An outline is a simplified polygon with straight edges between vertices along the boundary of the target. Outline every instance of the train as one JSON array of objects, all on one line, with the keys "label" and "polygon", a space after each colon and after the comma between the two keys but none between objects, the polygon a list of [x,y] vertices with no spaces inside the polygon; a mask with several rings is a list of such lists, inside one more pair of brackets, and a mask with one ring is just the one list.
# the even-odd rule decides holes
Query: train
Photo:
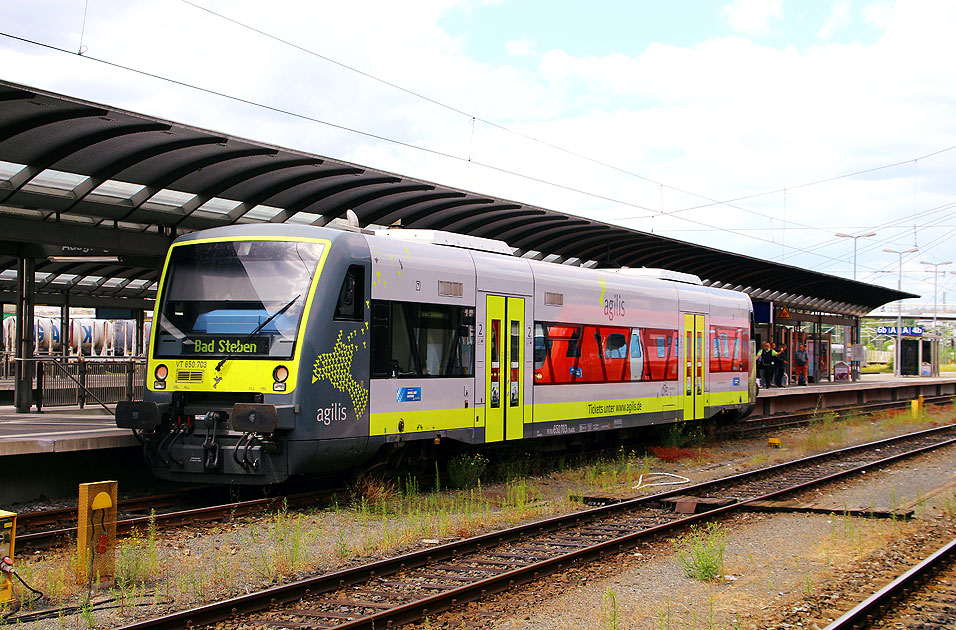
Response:
[{"label": "train", "polygon": [[[71,319],[69,323],[68,335],[63,335],[61,322],[59,318],[34,317],[34,351],[36,355],[52,355],[63,354],[64,342],[67,344],[66,353],[70,355],[97,356],[134,356],[142,354],[137,345],[135,320],[90,318]],[[2,347],[10,353],[15,348],[16,328],[16,320],[13,316],[3,320]],[[147,321],[144,325],[144,346],[148,344],[151,322]]]},{"label": "train", "polygon": [[707,287],[694,275],[653,269],[595,269],[520,258],[502,241],[437,231],[268,224],[214,228],[181,236],[171,245],[162,271],[149,346],[144,400],[119,403],[115,423],[137,434],[154,475],[164,479],[197,483],[272,484],[299,476],[326,475],[375,462],[394,462],[448,442],[485,448],[534,444],[671,423],[746,416],[755,405],[753,307],[747,294]]}]

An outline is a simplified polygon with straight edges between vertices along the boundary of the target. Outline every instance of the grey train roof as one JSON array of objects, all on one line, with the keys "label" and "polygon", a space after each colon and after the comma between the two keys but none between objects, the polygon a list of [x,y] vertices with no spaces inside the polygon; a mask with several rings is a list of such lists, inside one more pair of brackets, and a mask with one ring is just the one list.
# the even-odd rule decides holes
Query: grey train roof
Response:
[{"label": "grey train roof", "polygon": [[[69,291],[72,305],[90,303],[141,306],[154,296],[162,256],[175,235],[211,227],[257,222],[326,225],[353,210],[363,225],[401,223],[402,227],[444,230],[505,241],[522,256],[568,264],[659,267],[699,275],[706,285],[744,291],[755,297],[813,311],[860,316],[889,301],[916,296],[907,293],[702,246],[512,201],[465,191],[337,160],[253,141],[0,81],[0,298],[7,302],[15,286],[16,256],[36,256],[38,302]],[[63,261],[62,257],[79,249],[118,255],[119,260]]]}]

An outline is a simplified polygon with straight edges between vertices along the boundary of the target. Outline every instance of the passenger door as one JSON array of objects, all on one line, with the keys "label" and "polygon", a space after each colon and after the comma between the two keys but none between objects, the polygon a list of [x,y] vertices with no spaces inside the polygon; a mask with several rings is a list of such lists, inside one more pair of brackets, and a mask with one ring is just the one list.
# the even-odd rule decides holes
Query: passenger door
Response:
[{"label": "passenger door", "polygon": [[522,438],[524,433],[524,323],[525,299],[487,294],[486,299],[485,388],[485,442],[492,442]]},{"label": "passenger door", "polygon": [[705,338],[705,316],[684,313],[684,331],[681,355],[684,365],[682,381],[684,420],[699,419],[704,417],[704,395],[706,384],[706,373],[704,368]]}]

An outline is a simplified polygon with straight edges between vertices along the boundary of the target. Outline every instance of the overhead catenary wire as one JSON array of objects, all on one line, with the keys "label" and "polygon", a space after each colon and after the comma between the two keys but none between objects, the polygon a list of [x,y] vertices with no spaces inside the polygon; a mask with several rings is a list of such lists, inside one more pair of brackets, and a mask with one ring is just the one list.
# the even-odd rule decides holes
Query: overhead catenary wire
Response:
[{"label": "overhead catenary wire", "polygon": [[440,157],[477,165],[487,169],[594,198],[644,210],[652,210],[639,204],[577,188],[479,161],[473,160],[450,153],[324,120],[316,117],[219,91],[194,84],[87,54],[81,56],[69,50],[50,44],[0,31],[0,36],[98,63],[218,97],[254,107],[347,132],[427,153]]},{"label": "overhead catenary wire", "polygon": [[[512,170],[464,157],[342,125],[304,114],[219,91],[97,57],[89,54],[80,55],[61,47],[0,31],[0,36],[57,52],[133,73],[243,104],[352,133],[453,160],[476,165],[486,169],[568,191],[626,206],[652,211],[651,209],[641,205],[569,186]],[[723,227],[684,217],[674,217],[680,220],[723,232],[766,243],[777,244],[772,240],[734,231]],[[788,246],[789,250],[811,254],[833,261],[841,261],[837,258],[805,251],[801,248]]]},{"label": "overhead catenary wire", "polygon": [[[751,209],[732,205],[732,202],[804,187],[905,164],[913,160],[908,160],[769,191],[723,201],[670,185],[543,140],[475,115],[371,74],[202,6],[189,0],[180,0],[185,4],[326,61],[469,118],[472,125],[477,121],[624,174],[659,185],[663,196],[663,187],[707,200],[712,203],[667,212],[663,210],[663,198],[661,209],[656,209],[504,168],[472,159],[470,147],[468,156],[464,157],[334,123],[197,86],[101,59],[85,56],[90,59],[116,67],[237,101],[307,120],[371,138],[430,153],[440,157],[469,162],[494,171],[617,204],[650,212],[646,217],[672,216],[679,212],[716,205],[724,205],[762,217],[771,216]],[[709,230],[716,230],[767,243],[776,243],[776,238],[764,239],[739,231],[675,216],[674,218],[699,225]],[[818,254],[811,248],[791,247],[782,242],[784,259],[787,251],[811,254],[832,262],[843,262],[840,258]],[[804,229],[829,230],[825,228],[783,220],[784,230],[790,224]],[[56,47],[3,33],[9,37],[64,52],[69,52]],[[915,160],[924,159],[951,150],[954,146],[923,155]]]},{"label": "overhead catenary wire", "polygon": [[[662,215],[673,215],[695,209],[724,205],[762,217],[771,217],[771,215],[732,204],[737,201],[775,194],[782,192],[786,195],[787,189],[798,189],[882,170],[928,158],[944,152],[956,149],[956,145],[910,160],[866,169],[850,173],[728,200],[720,200],[676,186],[668,184],[585,154],[536,137],[471,113],[352,66],[224,14],[211,9],[191,0],[179,0],[183,3],[240,27],[367,78],[425,101],[467,118],[470,122],[473,140],[475,121],[585,161],[659,186],[661,190],[661,208],[657,211],[644,207],[650,212]],[[669,211],[663,209],[663,188],[705,200],[707,204]],[[804,228],[825,231],[828,229],[787,220],[785,215],[782,221],[785,230],[788,223]],[[636,217],[624,217],[613,219],[618,221],[649,218],[653,219],[655,214]],[[471,161],[471,149],[469,149],[469,161]],[[786,246],[783,242],[785,258]]]}]

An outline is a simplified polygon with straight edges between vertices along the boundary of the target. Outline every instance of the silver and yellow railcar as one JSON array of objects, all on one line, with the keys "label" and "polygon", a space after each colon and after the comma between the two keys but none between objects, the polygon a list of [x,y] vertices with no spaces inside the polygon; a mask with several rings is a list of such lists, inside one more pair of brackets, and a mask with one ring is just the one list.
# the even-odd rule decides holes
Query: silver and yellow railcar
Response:
[{"label": "silver and yellow railcar", "polygon": [[654,270],[586,269],[517,258],[503,242],[432,231],[400,230],[370,231],[285,225],[252,225],[213,229],[181,237],[170,247],[159,288],[148,358],[146,400],[118,406],[117,426],[132,428],[144,440],[146,455],[156,475],[165,478],[201,482],[274,483],[292,476],[329,473],[359,464],[379,452],[444,439],[476,445],[573,435],[750,412],[754,403],[750,299],[744,294],[704,287],[695,276]]}]

